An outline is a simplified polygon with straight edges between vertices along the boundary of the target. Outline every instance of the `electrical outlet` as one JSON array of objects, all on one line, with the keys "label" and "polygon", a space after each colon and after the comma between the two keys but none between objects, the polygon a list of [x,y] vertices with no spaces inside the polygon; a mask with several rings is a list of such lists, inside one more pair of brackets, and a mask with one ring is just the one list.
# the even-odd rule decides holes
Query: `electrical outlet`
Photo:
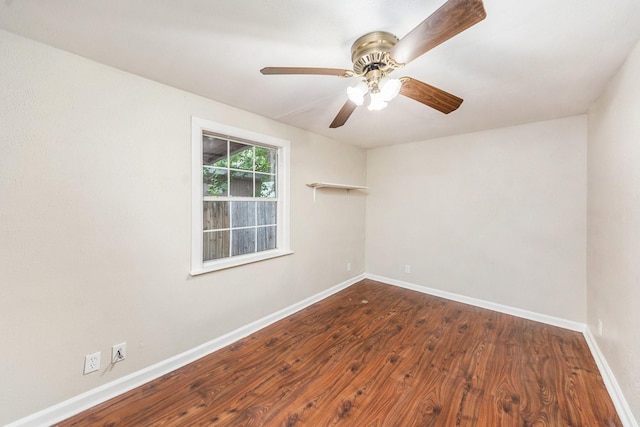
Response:
[{"label": "electrical outlet", "polygon": [[346,266],[347,271],[351,271],[352,266],[351,263],[352,262],[348,262]]},{"label": "electrical outlet", "polygon": [[124,343],[117,344],[113,346],[112,347],[112,358],[111,363],[113,364],[123,360],[126,358],[126,342],[122,342]]},{"label": "electrical outlet", "polygon": [[87,374],[96,371],[100,370],[100,366],[101,352],[94,352],[96,353],[89,354],[85,356],[84,370],[84,374]]},{"label": "electrical outlet", "polygon": [[411,266],[409,265],[405,265],[405,273],[406,273],[410,274],[411,272]]}]

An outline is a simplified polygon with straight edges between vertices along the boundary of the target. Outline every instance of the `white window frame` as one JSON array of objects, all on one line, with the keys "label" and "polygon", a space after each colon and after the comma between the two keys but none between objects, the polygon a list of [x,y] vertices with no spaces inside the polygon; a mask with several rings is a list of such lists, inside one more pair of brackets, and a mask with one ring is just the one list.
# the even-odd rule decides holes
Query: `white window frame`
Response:
[{"label": "white window frame", "polygon": [[[196,275],[242,265],[286,255],[293,253],[290,248],[290,207],[289,203],[290,189],[290,142],[283,139],[195,117],[192,117],[192,229],[191,262],[190,275]],[[232,139],[237,139],[272,147],[278,149],[276,182],[277,188],[277,248],[249,254],[233,256],[209,261],[203,261],[203,215],[202,172],[203,164],[202,141],[204,132],[223,135]]]}]

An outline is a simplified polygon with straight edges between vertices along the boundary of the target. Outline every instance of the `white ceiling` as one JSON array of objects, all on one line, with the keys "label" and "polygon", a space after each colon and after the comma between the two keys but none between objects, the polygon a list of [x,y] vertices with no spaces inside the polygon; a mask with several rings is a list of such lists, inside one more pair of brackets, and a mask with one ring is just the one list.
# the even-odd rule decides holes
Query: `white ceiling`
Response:
[{"label": "white ceiling", "polygon": [[346,100],[346,88],[358,80],[323,76],[263,76],[258,71],[265,66],[297,66],[351,68],[350,46],[358,37],[370,31],[385,30],[402,37],[445,2],[440,0],[55,0],[1,0],[0,5],[0,28],[80,55],[102,63],[345,142],[366,147],[394,144],[585,113],[640,37],[640,0],[484,0],[488,18],[418,58],[393,75],[408,75],[464,98],[460,109],[447,116],[410,99],[398,96],[385,110],[372,112],[358,107],[344,127],[333,129],[327,127]]}]

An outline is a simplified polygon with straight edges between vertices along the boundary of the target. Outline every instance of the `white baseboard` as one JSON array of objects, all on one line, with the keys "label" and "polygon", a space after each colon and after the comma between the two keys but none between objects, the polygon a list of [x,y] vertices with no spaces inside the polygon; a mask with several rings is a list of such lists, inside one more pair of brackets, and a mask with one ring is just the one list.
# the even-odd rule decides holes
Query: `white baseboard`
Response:
[{"label": "white baseboard", "polygon": [[272,314],[251,323],[194,348],[170,358],[93,389],[67,400],[9,424],[5,427],[40,427],[54,424],[126,392],[184,366],[239,340],[257,331],[340,291],[365,278],[365,274],[361,274]]},{"label": "white baseboard", "polygon": [[588,326],[584,332],[585,338],[597,365],[607,389],[613,402],[619,416],[622,422],[625,427],[639,427],[617,381],[597,343],[595,337]]},{"label": "white baseboard", "polygon": [[281,310],[185,352],[96,388],[9,424],[5,427],[37,427],[54,424],[89,408],[162,376],[220,349],[352,285],[366,278],[459,302],[583,333],[621,420],[625,427],[639,427],[614,376],[589,329],[585,324],[516,308],[389,278],[365,273],[348,280]]},{"label": "white baseboard", "polygon": [[466,296],[402,281],[371,274],[365,274],[366,278],[390,284],[423,293],[487,309],[551,325],[579,332],[584,332],[586,325],[582,323],[533,312]]},{"label": "white baseboard", "polygon": [[607,363],[596,342],[595,338],[586,324],[581,323],[516,308],[444,291],[367,273],[366,278],[397,286],[427,294],[511,315],[579,332],[583,334],[592,354],[621,421],[625,427],[639,427],[613,373]]}]

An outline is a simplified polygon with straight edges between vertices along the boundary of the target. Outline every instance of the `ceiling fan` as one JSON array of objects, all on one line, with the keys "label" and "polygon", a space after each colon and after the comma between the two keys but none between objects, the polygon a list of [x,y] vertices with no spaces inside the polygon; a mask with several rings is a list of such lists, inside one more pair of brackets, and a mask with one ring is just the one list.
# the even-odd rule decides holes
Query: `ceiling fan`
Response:
[{"label": "ceiling fan", "polygon": [[344,125],[355,109],[364,103],[365,95],[370,97],[369,109],[376,110],[384,108],[391,99],[400,94],[447,114],[457,109],[462,103],[462,99],[443,90],[407,76],[396,79],[389,77],[390,73],[400,68],[435,47],[484,19],[486,15],[482,0],[449,0],[401,39],[390,33],[382,31],[367,33],[354,42],[351,49],[352,54],[353,70],[332,68],[290,67],[265,67],[259,71],[264,75],[285,75],[289,74],[324,75],[343,77],[357,77],[362,79],[357,86],[347,88],[348,99],[330,125],[330,129]]}]

